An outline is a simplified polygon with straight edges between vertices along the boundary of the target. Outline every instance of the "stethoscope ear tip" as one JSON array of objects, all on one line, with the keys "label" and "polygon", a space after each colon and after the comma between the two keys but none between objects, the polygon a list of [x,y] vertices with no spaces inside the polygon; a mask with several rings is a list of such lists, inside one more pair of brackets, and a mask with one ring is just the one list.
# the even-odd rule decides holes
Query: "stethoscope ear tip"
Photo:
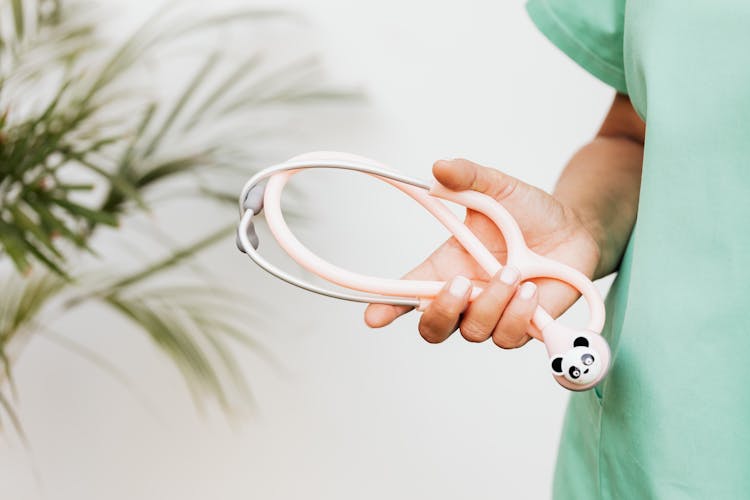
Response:
[{"label": "stethoscope ear tip", "polygon": [[251,210],[255,216],[257,215],[262,211],[266,184],[266,180],[262,180],[250,188],[243,201],[243,206],[244,210]]},{"label": "stethoscope ear tip", "polygon": [[252,218],[254,213],[249,210],[247,210],[243,216],[236,233],[236,239],[235,241],[238,249],[243,253],[247,253],[247,249],[242,236],[243,231],[247,239],[247,241],[256,251],[259,246],[259,239]]}]

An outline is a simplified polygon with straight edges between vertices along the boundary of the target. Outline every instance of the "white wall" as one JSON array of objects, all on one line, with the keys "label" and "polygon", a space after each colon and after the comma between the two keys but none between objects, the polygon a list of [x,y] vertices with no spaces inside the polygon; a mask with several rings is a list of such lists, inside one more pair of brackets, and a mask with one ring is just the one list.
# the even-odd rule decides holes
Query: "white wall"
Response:
[{"label": "white wall", "polygon": [[[381,331],[370,331],[361,323],[362,307],[309,295],[269,278],[241,257],[230,242],[210,253],[210,263],[217,276],[238,287],[253,288],[267,298],[266,323],[256,334],[276,356],[280,367],[238,350],[259,406],[257,413],[228,422],[214,413],[197,415],[177,374],[144,338],[97,310],[54,325],[124,368],[152,407],[149,411],[128,391],[97,368],[41,339],[30,344],[17,368],[21,412],[31,443],[30,455],[18,443],[0,441],[0,499],[84,499],[367,499],[544,498],[548,495],[566,396],[547,373],[543,348],[536,342],[519,351],[503,352],[490,343],[470,345],[457,336],[436,347],[420,340],[414,314]],[[324,113],[325,119],[299,123],[287,153],[318,149],[346,150],[377,158],[413,175],[425,177],[436,158],[464,156],[499,168],[548,189],[569,155],[595,132],[612,92],[569,62],[534,29],[519,0],[443,2],[409,1],[293,0],[284,3],[308,13],[333,75],[340,81],[364,83],[371,103],[362,110],[339,109]],[[306,186],[311,221],[296,226],[306,243],[334,262],[379,275],[399,276],[446,236],[420,209],[393,192],[355,178],[312,174]],[[153,7],[147,1],[128,2],[134,19]],[[568,320],[583,322],[586,309],[579,304]],[[159,215],[160,221],[186,225],[171,212]],[[208,212],[190,223],[206,227],[212,223]],[[336,192],[336,197],[315,197],[315,187]]]}]

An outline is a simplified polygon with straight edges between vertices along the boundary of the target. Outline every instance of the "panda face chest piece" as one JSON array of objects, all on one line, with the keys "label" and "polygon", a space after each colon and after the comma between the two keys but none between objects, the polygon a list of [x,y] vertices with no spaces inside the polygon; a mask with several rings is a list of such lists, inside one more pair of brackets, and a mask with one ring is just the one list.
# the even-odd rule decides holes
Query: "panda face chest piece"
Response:
[{"label": "panda face chest piece", "polygon": [[573,347],[560,356],[554,357],[551,361],[551,366],[552,370],[555,375],[562,376],[567,380],[576,385],[584,385],[596,380],[602,369],[602,364],[597,353],[589,347],[589,342],[587,338],[581,336],[574,340]]}]

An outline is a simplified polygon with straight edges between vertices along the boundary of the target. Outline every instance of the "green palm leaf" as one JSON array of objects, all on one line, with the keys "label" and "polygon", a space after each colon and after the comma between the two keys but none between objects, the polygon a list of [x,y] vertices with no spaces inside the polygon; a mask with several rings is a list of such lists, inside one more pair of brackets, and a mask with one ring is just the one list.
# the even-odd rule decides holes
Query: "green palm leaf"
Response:
[{"label": "green palm leaf", "polygon": [[[210,274],[197,269],[195,257],[217,243],[231,244],[235,223],[235,190],[259,162],[252,150],[264,137],[283,132],[265,127],[264,113],[281,104],[295,106],[318,100],[359,97],[359,93],[327,88],[316,83],[321,63],[312,55],[281,64],[270,51],[243,47],[250,55],[236,62],[223,50],[204,52],[197,37],[192,75],[174,97],[159,98],[132,76],[149,69],[149,61],[164,61],[164,51],[176,43],[189,43],[194,34],[221,31],[233,24],[247,26],[272,20],[299,21],[292,13],[273,9],[246,9],[206,16],[198,21],[180,16],[170,6],[158,12],[115,47],[101,37],[99,24],[76,2],[53,1],[50,8],[41,8],[42,0],[0,0],[0,40],[0,319],[0,418],[23,434],[14,405],[17,399],[11,367],[32,337],[39,333],[126,383],[127,377],[69,336],[53,335],[43,326],[62,315],[85,314],[82,305],[96,302],[128,321],[172,361],[185,380],[197,406],[212,399],[228,412],[235,407],[235,398],[252,405],[254,397],[233,349],[241,345],[273,363],[273,358],[250,333],[266,327],[248,306],[253,300],[211,282]],[[185,195],[200,200],[214,199],[232,207],[216,230],[187,238],[193,242],[178,248],[165,238],[153,238],[164,251],[164,257],[140,261],[132,271],[98,250],[101,241],[116,238],[121,228],[131,225],[137,211],[152,210],[155,193],[162,201]],[[252,136],[237,122],[253,124]],[[149,221],[155,235],[159,232],[154,219]],[[180,268],[180,282],[170,274]]]}]

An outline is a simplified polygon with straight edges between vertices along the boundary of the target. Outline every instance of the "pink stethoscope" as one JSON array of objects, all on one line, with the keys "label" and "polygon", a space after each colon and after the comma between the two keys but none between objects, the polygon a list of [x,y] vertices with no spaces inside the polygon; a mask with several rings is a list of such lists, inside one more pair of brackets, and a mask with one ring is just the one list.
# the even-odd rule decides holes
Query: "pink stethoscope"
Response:
[{"label": "pink stethoscope", "polygon": [[[541,307],[535,308],[529,333],[545,344],[549,356],[552,373],[558,383],[569,390],[580,391],[592,388],[606,375],[610,364],[610,351],[606,340],[600,335],[605,319],[605,308],[600,294],[592,282],[578,270],[535,253],[528,248],[518,224],[506,209],[493,198],[475,191],[452,191],[435,181],[425,182],[404,176],[370,159],[340,152],[315,152],[297,156],[285,162],[260,171],[245,184],[239,199],[241,219],[237,234],[237,247],[263,269],[286,282],[319,294],[350,301],[410,306],[422,311],[446,284],[440,281],[385,279],[358,274],[333,265],[314,254],[293,235],[283,217],[280,204],[282,191],[290,178],[302,170],[318,168],[341,169],[366,173],[391,185],[413,198],[441,222],[489,275],[494,276],[503,266],[480,241],[439,199],[447,200],[482,213],[492,220],[504,235],[507,251],[506,265],[514,265],[520,272],[522,281],[534,278],[553,278],[571,285],[583,295],[590,309],[590,318],[586,329],[578,330],[562,325]],[[258,239],[252,219],[262,211],[272,233],[282,248],[305,269],[335,284],[368,294],[355,294],[324,289],[294,277],[266,261],[257,251]],[[475,285],[470,296],[473,301],[483,290]]]}]

